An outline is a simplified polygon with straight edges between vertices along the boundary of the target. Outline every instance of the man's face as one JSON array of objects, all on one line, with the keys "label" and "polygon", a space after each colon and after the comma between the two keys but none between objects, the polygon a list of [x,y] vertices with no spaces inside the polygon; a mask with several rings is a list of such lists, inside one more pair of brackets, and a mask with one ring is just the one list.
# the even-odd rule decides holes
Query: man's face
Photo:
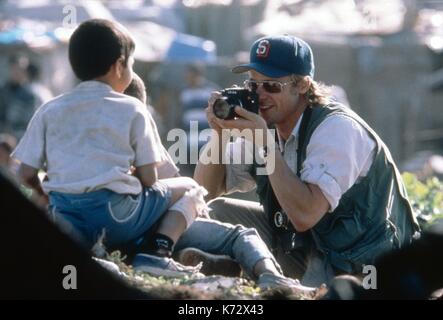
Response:
[{"label": "man's face", "polygon": [[299,108],[299,94],[295,85],[295,83],[290,83],[292,79],[288,76],[279,78],[271,78],[264,75],[253,70],[249,71],[250,80],[261,81],[270,80],[285,83],[285,85],[281,86],[281,92],[275,93],[270,93],[264,89],[263,85],[258,85],[257,92],[259,95],[260,115],[264,118],[268,125],[274,124],[274,125],[278,126],[293,120],[295,116],[296,112]]}]

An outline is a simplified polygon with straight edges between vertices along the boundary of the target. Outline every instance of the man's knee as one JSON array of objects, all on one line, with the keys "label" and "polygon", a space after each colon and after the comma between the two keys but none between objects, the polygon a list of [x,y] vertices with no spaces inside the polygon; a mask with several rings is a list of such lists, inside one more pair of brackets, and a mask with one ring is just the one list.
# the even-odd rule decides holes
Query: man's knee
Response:
[{"label": "man's knee", "polygon": [[224,222],[226,221],[226,217],[225,212],[229,211],[227,209],[226,198],[220,197],[207,202],[210,209],[209,214],[212,219],[215,219]]},{"label": "man's knee", "polygon": [[218,197],[208,202],[208,206],[213,210],[218,210],[222,208],[226,205],[226,199],[222,197]]}]

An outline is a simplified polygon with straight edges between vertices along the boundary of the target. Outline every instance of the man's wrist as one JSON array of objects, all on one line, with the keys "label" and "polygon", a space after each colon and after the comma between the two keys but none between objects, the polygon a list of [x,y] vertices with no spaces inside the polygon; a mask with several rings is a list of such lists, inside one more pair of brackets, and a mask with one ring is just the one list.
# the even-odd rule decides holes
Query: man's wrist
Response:
[{"label": "man's wrist", "polygon": [[257,170],[257,174],[260,175],[269,175],[274,173],[275,169],[276,160],[277,152],[279,152],[279,149],[277,148],[275,143],[270,143],[265,146],[258,148],[259,160],[257,160],[258,167]]}]

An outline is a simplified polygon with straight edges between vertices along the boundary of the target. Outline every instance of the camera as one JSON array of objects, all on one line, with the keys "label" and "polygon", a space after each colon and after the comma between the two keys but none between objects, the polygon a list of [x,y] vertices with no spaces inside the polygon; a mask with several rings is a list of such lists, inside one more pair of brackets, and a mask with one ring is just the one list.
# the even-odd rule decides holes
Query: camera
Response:
[{"label": "camera", "polygon": [[259,99],[258,95],[255,91],[251,91],[247,89],[238,87],[234,87],[221,90],[222,97],[216,100],[213,105],[213,111],[216,117],[225,120],[229,120],[233,119],[238,116],[234,110],[235,106],[239,106],[251,112],[258,114],[259,108]]},{"label": "camera", "polygon": [[274,219],[274,223],[275,227],[286,230],[288,229],[290,224],[289,219],[286,213],[282,210],[283,211],[277,211],[275,212],[273,217]]}]

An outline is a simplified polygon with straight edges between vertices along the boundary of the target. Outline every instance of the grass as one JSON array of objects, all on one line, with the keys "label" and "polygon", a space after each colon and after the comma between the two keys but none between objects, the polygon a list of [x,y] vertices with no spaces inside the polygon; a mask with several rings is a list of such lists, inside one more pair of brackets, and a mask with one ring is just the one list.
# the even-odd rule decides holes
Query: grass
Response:
[{"label": "grass", "polygon": [[243,278],[230,278],[219,276],[208,276],[203,278],[188,276],[177,278],[156,277],[145,273],[136,273],[131,266],[126,264],[124,261],[126,257],[122,255],[120,251],[115,251],[107,255],[106,259],[116,264],[127,277],[126,278],[131,284],[145,291],[159,293],[173,299],[208,299],[231,300],[250,300],[273,299],[283,299],[312,300],[312,297],[294,294],[290,289],[281,288],[277,289],[272,289],[263,291],[255,285],[253,281]]}]

